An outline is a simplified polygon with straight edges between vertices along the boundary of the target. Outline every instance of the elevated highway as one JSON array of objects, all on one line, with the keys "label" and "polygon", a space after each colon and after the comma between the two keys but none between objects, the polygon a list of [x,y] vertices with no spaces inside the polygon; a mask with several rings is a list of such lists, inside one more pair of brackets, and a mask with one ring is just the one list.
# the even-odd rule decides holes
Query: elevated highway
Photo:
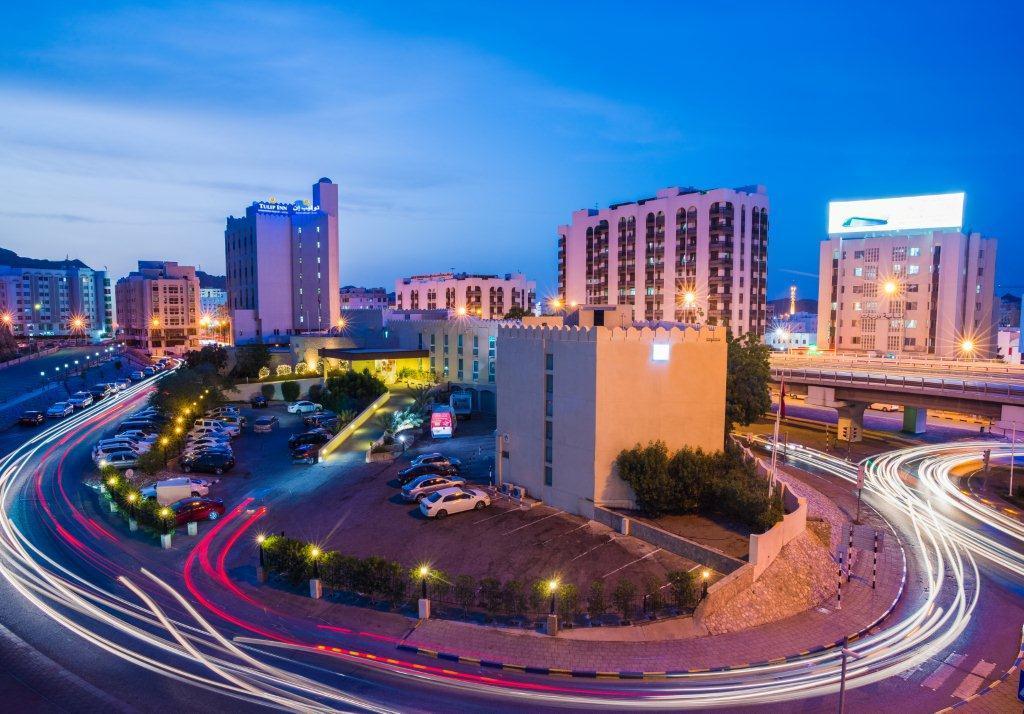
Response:
[{"label": "elevated highway", "polygon": [[904,407],[904,432],[924,433],[927,409],[934,409],[979,415],[993,419],[998,429],[1009,430],[1015,426],[1024,432],[1024,367],[984,361],[925,359],[889,359],[834,355],[803,356],[774,355],[771,364],[773,381],[786,383],[788,391],[806,391],[809,404],[836,408],[839,414],[839,439],[859,442],[864,408],[875,402],[899,404]]}]

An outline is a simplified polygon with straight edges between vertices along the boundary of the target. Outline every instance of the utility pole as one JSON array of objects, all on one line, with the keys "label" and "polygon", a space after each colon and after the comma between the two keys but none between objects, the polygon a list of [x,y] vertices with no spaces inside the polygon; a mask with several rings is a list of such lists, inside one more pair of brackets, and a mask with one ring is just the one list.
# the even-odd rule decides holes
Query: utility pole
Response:
[{"label": "utility pole", "polygon": [[848,636],[844,638],[844,643],[841,652],[841,674],[839,696],[839,703],[838,710],[839,714],[843,714],[845,702],[845,689],[847,669],[847,660],[850,656],[854,659],[860,659],[864,656],[848,648],[849,642]]},{"label": "utility pole", "polygon": [[1009,495],[1012,499],[1014,495],[1013,485],[1014,473],[1015,449],[1016,435],[1016,422],[1013,422],[1012,427],[1011,450],[1010,468],[1009,477]]}]

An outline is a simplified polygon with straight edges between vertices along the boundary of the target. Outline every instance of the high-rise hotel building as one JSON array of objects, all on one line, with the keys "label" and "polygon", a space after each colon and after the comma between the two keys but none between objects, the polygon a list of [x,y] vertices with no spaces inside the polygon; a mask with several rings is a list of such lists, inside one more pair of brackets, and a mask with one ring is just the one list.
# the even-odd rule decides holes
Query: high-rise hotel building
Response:
[{"label": "high-rise hotel building", "polygon": [[996,352],[994,289],[996,240],[963,230],[964,193],[833,202],[829,203],[828,238],[820,245],[818,349],[857,353],[932,355],[943,357],[994,357]]},{"label": "high-rise hotel building", "polygon": [[273,341],[279,336],[326,330],[336,323],[340,315],[338,213],[338,186],[325,177],[312,186],[312,200],[279,203],[274,199],[255,202],[247,208],[244,217],[228,217],[225,234],[228,304],[235,344],[256,341]]},{"label": "high-rise hotel building", "polygon": [[614,205],[602,210],[583,209],[572,213],[572,223],[558,228],[558,306],[597,305],[632,306],[634,320],[703,323],[728,326],[734,334],[764,334],[766,322],[766,290],[769,199],[764,186],[704,190],[672,187],[659,190],[654,197]]}]

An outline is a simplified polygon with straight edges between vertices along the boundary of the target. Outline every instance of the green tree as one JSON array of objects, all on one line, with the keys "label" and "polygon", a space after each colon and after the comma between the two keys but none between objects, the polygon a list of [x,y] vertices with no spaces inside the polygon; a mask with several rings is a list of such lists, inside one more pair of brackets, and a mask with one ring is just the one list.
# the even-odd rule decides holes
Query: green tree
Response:
[{"label": "green tree", "polygon": [[638,508],[646,515],[655,517],[674,509],[672,489],[668,468],[669,462],[668,449],[663,441],[649,443],[646,447],[638,444],[633,448],[621,451],[616,460],[619,476],[631,487],[635,494]]},{"label": "green tree", "polygon": [[280,386],[283,398],[286,402],[292,402],[297,401],[301,393],[301,388],[297,381],[292,380],[283,382]]},{"label": "green tree", "polygon": [[630,580],[623,578],[618,581],[612,593],[612,600],[615,606],[622,615],[623,619],[630,619],[634,608],[634,604],[637,590],[636,585]]},{"label": "green tree", "polygon": [[159,445],[155,445],[149,450],[139,455],[138,460],[138,468],[148,475],[154,475],[164,468],[165,464],[165,457],[162,449]]},{"label": "green tree", "polygon": [[453,589],[455,602],[462,608],[464,615],[467,615],[470,608],[475,602],[477,591],[476,583],[473,577],[468,575],[459,575],[455,580]]},{"label": "green tree", "polygon": [[557,603],[558,614],[563,621],[572,622],[580,611],[580,598],[579,591],[575,584],[571,583],[563,583],[559,589]]},{"label": "green tree", "polygon": [[269,401],[275,397],[276,391],[276,386],[273,384],[265,384],[260,387],[261,394]]},{"label": "green tree", "polygon": [[513,306],[504,316],[504,320],[520,320],[524,317],[530,314],[525,310],[518,306]]},{"label": "green tree", "polygon": [[652,575],[648,575],[644,580],[644,596],[648,612],[655,615],[662,607],[664,603],[664,598],[662,593],[660,580]]},{"label": "green tree", "polygon": [[726,431],[731,432],[734,424],[747,425],[756,420],[769,411],[771,407],[769,384],[771,378],[770,359],[770,348],[760,342],[754,334],[750,333],[739,338],[734,338],[727,332],[728,353],[726,395]]},{"label": "green tree", "polygon": [[236,348],[236,363],[234,369],[234,373],[237,377],[254,379],[258,377],[259,370],[264,367],[268,367],[270,363],[270,354],[269,349],[264,343],[254,343],[240,346]]},{"label": "green tree", "polygon": [[503,599],[501,582],[492,577],[486,577],[480,580],[479,598],[481,606],[489,617],[493,618],[501,608]]},{"label": "green tree", "polygon": [[695,607],[697,603],[697,594],[696,579],[693,573],[686,571],[673,571],[668,573],[667,577],[670,584],[670,590],[672,602],[678,610],[686,610]]},{"label": "green tree", "polygon": [[185,363],[188,368],[195,368],[204,364],[210,365],[219,372],[225,368],[228,359],[228,355],[227,351],[224,347],[216,345],[207,345],[198,350],[189,351],[185,356]]},{"label": "green tree", "polygon": [[597,618],[604,614],[607,610],[607,603],[605,598],[604,581],[595,579],[590,584],[588,599],[588,612],[591,618]]}]

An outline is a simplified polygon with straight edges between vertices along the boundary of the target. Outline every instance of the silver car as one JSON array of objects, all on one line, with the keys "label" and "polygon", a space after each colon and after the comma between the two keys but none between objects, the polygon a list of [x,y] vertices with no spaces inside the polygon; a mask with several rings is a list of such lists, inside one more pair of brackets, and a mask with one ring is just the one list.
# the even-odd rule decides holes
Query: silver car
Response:
[{"label": "silver car", "polygon": [[465,486],[465,479],[452,475],[444,475],[428,474],[419,477],[402,487],[402,495],[405,500],[412,502],[420,500],[425,496],[436,491],[448,488]]}]

